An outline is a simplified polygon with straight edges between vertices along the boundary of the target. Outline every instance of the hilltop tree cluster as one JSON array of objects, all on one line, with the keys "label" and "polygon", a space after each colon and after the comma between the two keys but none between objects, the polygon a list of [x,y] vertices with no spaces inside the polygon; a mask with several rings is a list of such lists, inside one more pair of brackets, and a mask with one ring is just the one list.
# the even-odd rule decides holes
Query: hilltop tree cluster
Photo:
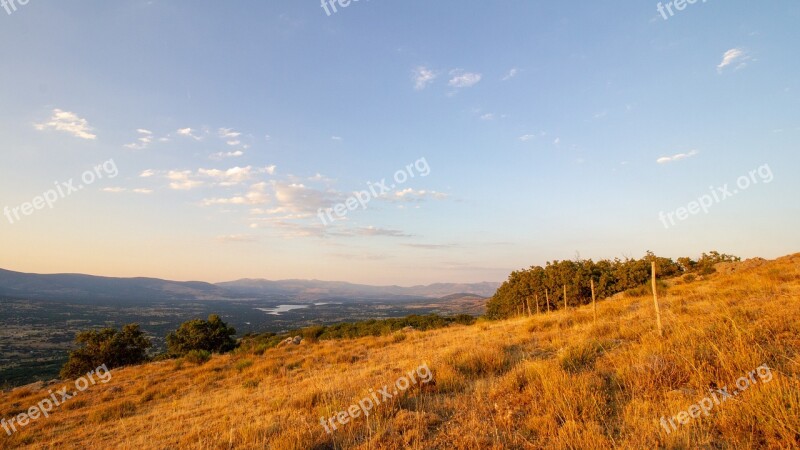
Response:
[{"label": "hilltop tree cluster", "polygon": [[494,319],[502,319],[527,313],[529,306],[534,313],[538,302],[540,312],[546,311],[549,299],[549,310],[564,308],[564,287],[566,286],[567,303],[570,307],[591,303],[591,281],[594,280],[596,299],[608,298],[618,293],[646,286],[651,277],[651,262],[656,261],[659,278],[666,279],[687,274],[707,275],[715,271],[714,265],[718,263],[740,261],[738,257],[713,251],[703,254],[697,261],[690,258],[680,258],[676,261],[669,258],[658,257],[650,251],[641,259],[589,260],[547,262],[546,267],[536,266],[513,272],[489,301],[487,305],[487,317]]}]

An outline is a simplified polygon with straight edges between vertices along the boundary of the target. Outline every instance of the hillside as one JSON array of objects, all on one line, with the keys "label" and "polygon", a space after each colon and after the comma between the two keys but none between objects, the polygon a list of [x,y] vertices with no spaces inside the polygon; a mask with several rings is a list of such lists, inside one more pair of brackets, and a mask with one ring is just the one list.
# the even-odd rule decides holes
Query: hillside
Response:
[{"label": "hillside", "polygon": [[[386,337],[293,344],[256,353],[241,352],[220,356],[200,365],[184,361],[167,361],[113,371],[107,383],[99,382],[9,437],[0,430],[0,448],[230,449],[313,449],[354,448],[369,449],[698,448],[797,448],[800,439],[800,253],[768,262],[728,264],[721,272],[689,283],[673,279],[666,295],[660,298],[665,337],[655,334],[653,298],[622,296],[598,303],[598,322],[594,323],[591,307],[513,319],[423,332],[407,330]],[[71,381],[38,388],[23,388],[2,395],[0,415],[7,419],[26,410]],[[361,402],[370,412],[332,429],[331,417]],[[394,395],[392,385],[403,376],[416,380]],[[381,400],[371,408],[365,406],[369,398]],[[682,410],[700,415],[679,423],[688,417]],[[726,387],[731,397],[718,393]]]}]

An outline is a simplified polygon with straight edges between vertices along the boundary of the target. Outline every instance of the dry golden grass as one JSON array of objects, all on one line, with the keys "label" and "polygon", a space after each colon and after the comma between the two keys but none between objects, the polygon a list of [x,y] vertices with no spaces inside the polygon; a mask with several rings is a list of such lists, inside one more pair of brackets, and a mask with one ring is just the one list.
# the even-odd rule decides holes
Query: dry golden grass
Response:
[{"label": "dry golden grass", "polygon": [[[0,432],[0,448],[59,449],[83,448],[148,449],[432,449],[769,448],[798,448],[800,442],[800,254],[707,280],[676,284],[661,301],[665,338],[656,336],[651,298],[621,298],[600,302],[598,323],[593,322],[590,307],[504,322],[480,322],[474,326],[345,341],[331,341],[266,350],[262,355],[242,354],[215,356],[203,365],[171,361],[117,370],[108,384],[99,384],[10,437]],[[427,362],[437,384],[429,389],[412,389],[328,435],[318,423],[403,375]],[[710,385],[732,386],[737,379],[765,363],[772,367],[773,381],[760,383],[668,435],[659,424],[660,417],[673,415],[706,397]],[[47,391],[19,390],[2,395],[0,415],[8,418],[47,397]]]}]

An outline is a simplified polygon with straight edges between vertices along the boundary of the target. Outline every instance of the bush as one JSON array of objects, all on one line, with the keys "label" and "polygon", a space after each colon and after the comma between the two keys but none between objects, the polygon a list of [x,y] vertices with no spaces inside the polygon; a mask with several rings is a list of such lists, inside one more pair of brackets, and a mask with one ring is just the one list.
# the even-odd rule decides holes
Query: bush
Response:
[{"label": "bush", "polygon": [[224,353],[236,348],[236,342],[232,337],[236,332],[234,328],[230,327],[216,315],[210,315],[207,321],[197,319],[183,323],[176,331],[167,336],[167,347],[170,354],[177,356],[182,356],[193,350],[203,350],[207,352]]},{"label": "bush", "polygon": [[204,350],[191,350],[185,354],[185,360],[189,362],[197,365],[201,365],[205,363],[211,359],[211,352]]},{"label": "bush", "polygon": [[152,345],[150,339],[146,337],[137,324],[126,325],[119,331],[112,328],[84,331],[77,334],[75,342],[84,346],[71,352],[67,361],[61,370],[61,377],[66,378],[76,378],[82,376],[104,364],[109,369],[131,365],[140,364],[148,360],[147,351]]}]

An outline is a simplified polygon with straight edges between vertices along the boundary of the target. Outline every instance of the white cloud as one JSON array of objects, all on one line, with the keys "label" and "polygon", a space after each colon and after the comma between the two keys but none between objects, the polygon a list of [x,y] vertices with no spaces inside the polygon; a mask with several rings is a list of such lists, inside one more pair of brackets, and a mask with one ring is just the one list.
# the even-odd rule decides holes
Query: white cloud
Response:
[{"label": "white cloud", "polygon": [[722,73],[725,68],[739,62],[739,63],[736,67],[737,70],[746,66],[746,61],[750,59],[750,58],[742,49],[738,48],[734,48],[729,50],[724,53],[722,60],[717,67],[718,72]]},{"label": "white cloud", "polygon": [[269,196],[266,191],[268,183],[262,182],[251,186],[247,193],[227,198],[212,198],[203,200],[203,204],[207,206],[216,205],[259,205],[269,203]]},{"label": "white cloud", "polygon": [[331,136],[331,140],[338,141],[342,141],[343,139],[342,137],[338,136]]},{"label": "white cloud", "polygon": [[478,73],[465,72],[459,69],[457,69],[450,72],[451,78],[448,83],[451,87],[460,88],[464,88],[471,87],[481,81],[482,75]]},{"label": "white cloud", "polygon": [[487,113],[482,115],[481,114],[480,119],[482,120],[491,121],[489,120],[494,120],[496,116],[492,113]]},{"label": "white cloud", "polygon": [[515,68],[513,68],[509,70],[509,71],[502,79],[502,81],[506,81],[511,79],[515,77],[519,73],[519,69]]},{"label": "white cloud", "polygon": [[195,134],[195,130],[191,128],[183,128],[177,130],[177,134],[181,136],[188,137],[189,137],[197,141],[202,140],[202,136]]},{"label": "white cloud", "polygon": [[331,207],[340,200],[340,194],[332,191],[328,191],[311,188],[301,183],[273,182],[274,193],[277,206],[271,213],[290,213],[301,216],[309,216],[317,213],[318,209]]},{"label": "white cloud", "polygon": [[438,200],[446,199],[448,195],[437,191],[415,190],[411,188],[409,188],[393,193],[390,198],[396,200],[410,202],[423,200],[427,198]]},{"label": "white cloud", "polygon": [[224,139],[235,139],[241,136],[241,133],[233,130],[234,129],[228,128],[220,128],[218,131],[220,137]]},{"label": "white cloud", "polygon": [[238,151],[224,152],[220,152],[213,154],[209,156],[210,159],[219,160],[227,158],[238,157],[244,156],[244,152],[237,150]]},{"label": "white cloud", "polygon": [[170,180],[170,188],[177,190],[189,190],[202,185],[202,182],[192,179],[192,172],[188,170],[184,171],[173,171],[175,170],[167,172],[167,179]]},{"label": "white cloud", "polygon": [[144,129],[138,129],[136,130],[139,135],[139,137],[136,142],[124,145],[125,147],[133,150],[141,150],[149,146],[153,139],[152,132],[148,130]]},{"label": "white cloud", "polygon": [[559,145],[561,141],[559,137],[557,137],[553,142],[554,145]]},{"label": "white cloud", "polygon": [[79,138],[90,140],[96,139],[96,135],[92,133],[92,129],[88,124],[87,120],[79,117],[74,113],[58,109],[54,109],[50,121],[34,125],[36,129],[41,131],[49,129],[65,132]]},{"label": "white cloud", "polygon": [[132,192],[139,194],[151,194],[153,191],[150,189],[138,188],[130,190],[126,188],[118,187],[109,187],[101,189],[103,192],[114,193]]},{"label": "white cloud", "polygon": [[234,167],[226,170],[212,169],[199,169],[197,173],[197,177],[204,177],[211,178],[217,185],[225,187],[241,184],[251,179],[255,176],[261,174],[274,174],[276,169],[275,165],[259,168],[254,168],[253,166],[239,167]]},{"label": "white cloud", "polygon": [[424,89],[437,78],[438,75],[431,70],[423,66],[419,66],[413,70],[413,79],[415,84],[414,87],[417,90],[422,90]]},{"label": "white cloud", "polygon": [[146,178],[154,176],[156,173],[155,171],[151,169],[147,169],[147,170],[142,171],[139,176],[139,177]]},{"label": "white cloud", "polygon": [[656,163],[663,164],[673,162],[689,158],[698,154],[698,151],[694,150],[689,151],[691,152],[685,153],[681,153],[670,156],[661,157],[657,159]]},{"label": "white cloud", "polygon": [[524,142],[529,141],[536,138],[536,135],[532,134],[526,134],[519,137],[519,140]]}]

